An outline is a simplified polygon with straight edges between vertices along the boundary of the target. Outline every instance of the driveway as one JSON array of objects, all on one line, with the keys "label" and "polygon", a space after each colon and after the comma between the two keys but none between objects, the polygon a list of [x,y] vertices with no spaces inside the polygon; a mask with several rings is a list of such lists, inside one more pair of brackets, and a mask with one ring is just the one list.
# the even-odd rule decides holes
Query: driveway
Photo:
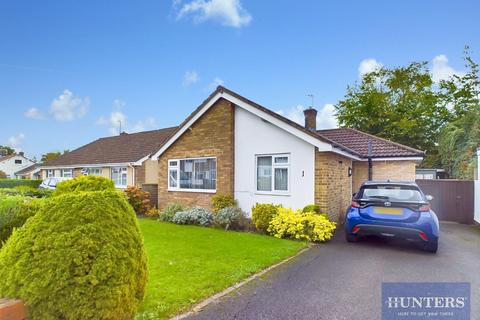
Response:
[{"label": "driveway", "polygon": [[480,319],[480,233],[480,229],[464,225],[442,223],[441,228],[441,236],[438,254],[434,255],[420,251],[410,244],[390,240],[368,239],[362,242],[350,244],[345,242],[343,233],[339,229],[331,243],[317,245],[263,277],[244,286],[215,304],[210,305],[189,319],[369,319],[381,319],[381,282],[471,282],[471,311],[472,319]]}]

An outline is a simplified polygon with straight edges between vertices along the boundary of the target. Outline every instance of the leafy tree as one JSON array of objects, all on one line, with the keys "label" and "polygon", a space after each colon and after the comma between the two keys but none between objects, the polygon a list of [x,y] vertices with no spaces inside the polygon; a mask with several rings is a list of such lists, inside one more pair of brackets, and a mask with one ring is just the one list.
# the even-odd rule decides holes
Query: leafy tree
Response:
[{"label": "leafy tree", "polygon": [[2,151],[6,153],[5,155],[10,155],[15,153],[15,150],[10,147],[6,146],[0,145],[0,156],[2,153]]},{"label": "leafy tree", "polygon": [[68,153],[70,151],[65,149],[63,153],[59,152],[49,152],[45,154],[43,154],[41,158],[41,162],[45,162],[53,160],[64,154]]},{"label": "leafy tree", "polygon": [[429,71],[425,62],[413,62],[406,66],[391,69],[382,68],[363,76],[359,83],[348,87],[345,97],[335,105],[338,120],[340,125],[357,129],[403,144],[422,150],[427,151],[427,158],[424,162],[429,166],[438,163],[437,143],[440,129],[452,119],[452,114],[447,107],[446,103],[436,89]]}]

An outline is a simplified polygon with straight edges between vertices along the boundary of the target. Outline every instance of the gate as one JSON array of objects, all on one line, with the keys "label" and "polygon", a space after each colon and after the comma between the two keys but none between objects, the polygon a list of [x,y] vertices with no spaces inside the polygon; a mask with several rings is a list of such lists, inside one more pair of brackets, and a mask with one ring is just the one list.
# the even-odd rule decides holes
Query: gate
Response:
[{"label": "gate", "polygon": [[439,220],[450,221],[466,224],[472,224],[474,220],[474,181],[438,179],[436,180],[416,180],[416,182],[426,195],[427,194],[431,195],[435,198],[431,201],[432,209],[437,215]]}]

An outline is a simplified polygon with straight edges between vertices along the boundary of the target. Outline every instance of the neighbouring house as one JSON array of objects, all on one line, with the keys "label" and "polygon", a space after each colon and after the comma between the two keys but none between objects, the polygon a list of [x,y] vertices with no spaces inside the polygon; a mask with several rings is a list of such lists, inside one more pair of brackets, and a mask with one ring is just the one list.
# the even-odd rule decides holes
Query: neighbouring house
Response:
[{"label": "neighbouring house", "polygon": [[444,169],[426,168],[417,168],[416,171],[416,179],[422,179],[431,180],[440,179],[444,179],[448,178],[448,174],[447,173]]},{"label": "neighbouring house", "polygon": [[4,172],[8,178],[16,178],[15,173],[18,171],[35,164],[35,162],[25,157],[23,152],[17,153],[1,157],[0,158],[0,171]]},{"label": "neighbouring house", "polygon": [[477,153],[476,151],[477,157],[477,168],[476,172],[474,176],[475,181],[474,182],[474,190],[475,194],[474,203],[474,222],[478,224],[480,224],[480,148],[477,148]]},{"label": "neighbouring house", "polygon": [[[156,200],[160,209],[173,201],[188,206],[211,206],[211,197],[217,193],[233,195],[241,208],[248,214],[256,203],[270,203],[281,204],[286,207],[301,208],[308,204],[316,203],[335,220],[341,220],[351,200],[352,193],[369,177],[369,144],[370,148],[372,180],[415,180],[415,165],[423,159],[424,152],[352,129],[343,128],[326,130],[316,130],[316,110],[312,108],[305,110],[305,126],[300,125],[220,85],[204,102],[177,127],[100,139],[49,162],[42,167],[43,176],[52,175],[74,176],[80,174],[86,174],[89,168],[102,168],[99,174],[112,178],[119,187],[149,183],[157,185]],[[125,173],[125,178],[118,178],[118,170]],[[127,160],[121,157],[132,154]]]},{"label": "neighbouring house", "polygon": [[16,172],[15,173],[15,177],[18,179],[26,179],[37,180],[41,178],[40,173],[40,164],[36,163]]}]

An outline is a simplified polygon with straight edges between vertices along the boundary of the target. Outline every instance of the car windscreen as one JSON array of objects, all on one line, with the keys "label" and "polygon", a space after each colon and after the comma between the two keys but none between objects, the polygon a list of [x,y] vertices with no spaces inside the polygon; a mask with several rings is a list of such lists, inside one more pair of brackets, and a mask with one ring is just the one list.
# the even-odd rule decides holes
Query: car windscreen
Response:
[{"label": "car windscreen", "polygon": [[375,200],[396,201],[400,201],[404,202],[415,201],[413,202],[423,201],[423,197],[421,193],[418,188],[414,186],[398,185],[372,185],[366,186],[360,189],[359,198],[367,200]]}]

